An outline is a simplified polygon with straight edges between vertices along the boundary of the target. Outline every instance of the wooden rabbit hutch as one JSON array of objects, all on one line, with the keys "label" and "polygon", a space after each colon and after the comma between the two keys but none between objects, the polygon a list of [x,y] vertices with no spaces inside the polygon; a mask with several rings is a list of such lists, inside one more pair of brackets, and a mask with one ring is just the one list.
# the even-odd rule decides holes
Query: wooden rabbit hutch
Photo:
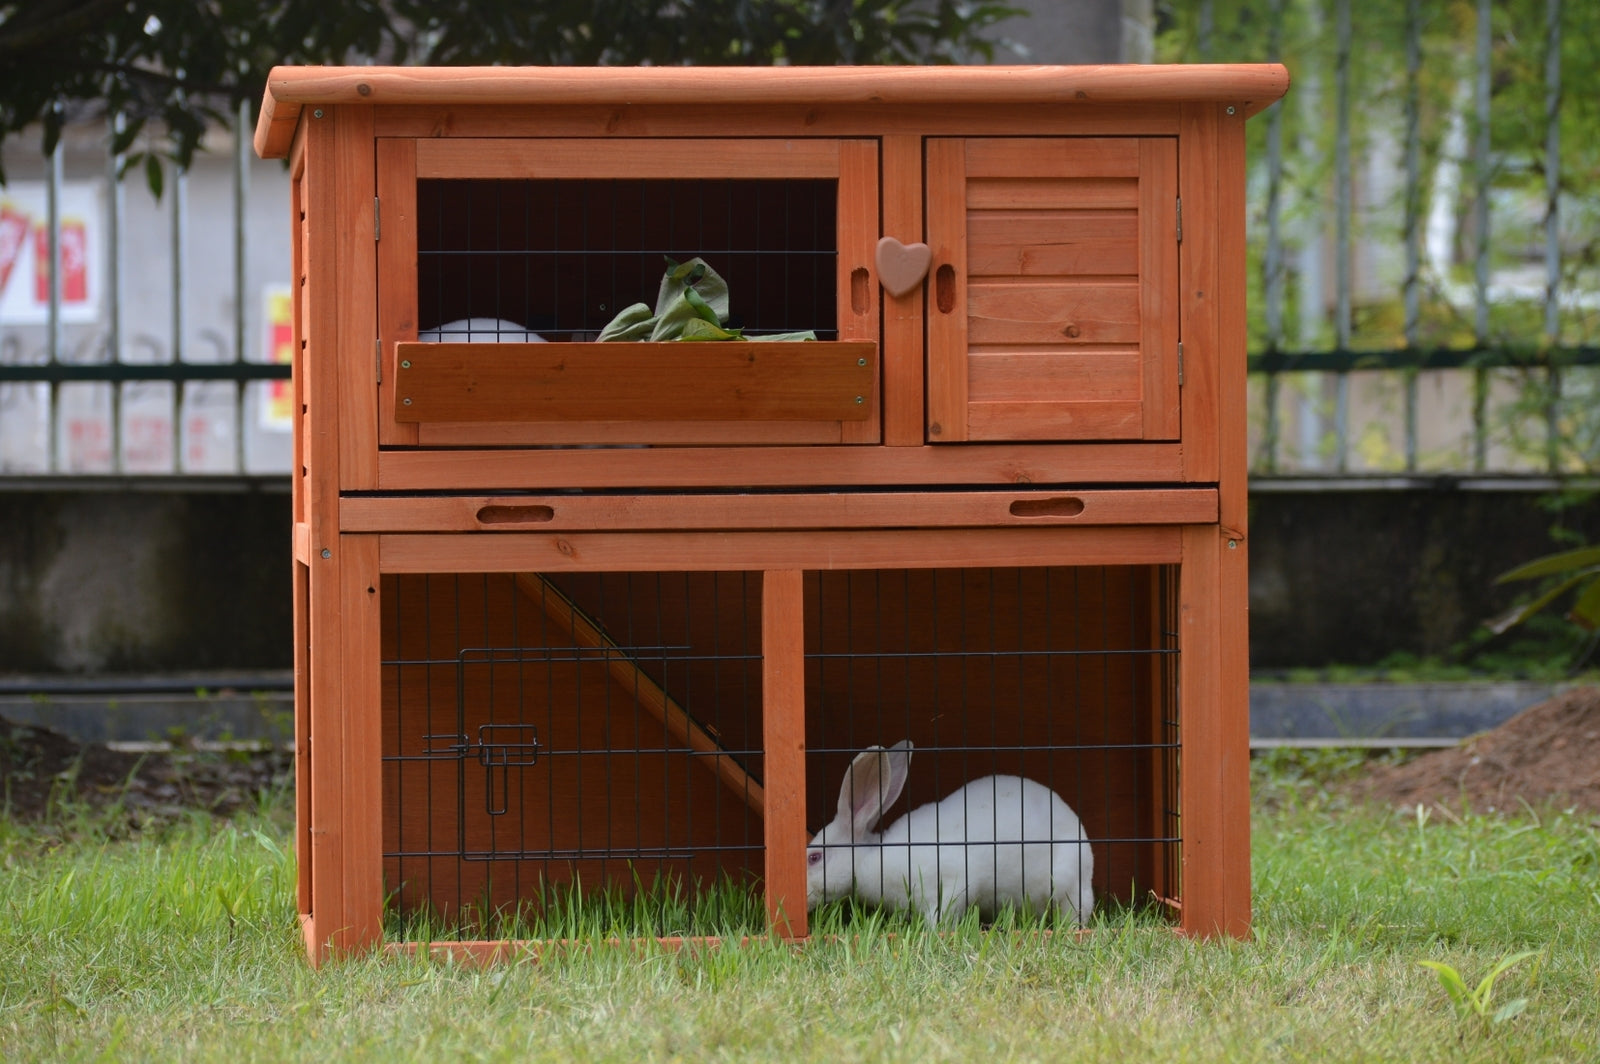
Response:
[{"label": "wooden rabbit hutch", "polygon": [[[294,533],[299,908],[313,959],[381,942],[386,911],[528,904],[550,886],[629,888],[660,875],[694,884],[718,876],[759,890],[778,934],[807,934],[805,842],[832,814],[841,776],[855,751],[909,737],[917,750],[902,811],[987,773],[1016,773],[1047,783],[1083,818],[1098,898],[1159,904],[1185,933],[1246,935],[1250,921],[1247,714],[1244,122],[1286,90],[1282,67],[476,69],[280,68],[270,77],[255,147],[291,163],[296,311]],[[597,340],[697,258],[726,283],[726,312],[691,311],[732,339]],[[809,329],[810,341],[749,341]]]}]

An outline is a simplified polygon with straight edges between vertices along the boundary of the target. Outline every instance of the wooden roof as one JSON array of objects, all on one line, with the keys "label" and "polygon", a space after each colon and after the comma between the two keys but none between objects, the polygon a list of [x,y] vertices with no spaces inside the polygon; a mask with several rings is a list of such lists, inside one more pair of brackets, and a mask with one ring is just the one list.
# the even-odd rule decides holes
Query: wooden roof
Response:
[{"label": "wooden roof", "polygon": [[318,104],[577,105],[641,105],[715,101],[721,104],[928,105],[964,104],[1117,103],[1190,100],[1235,103],[1247,117],[1268,106],[1288,89],[1288,71],[1280,64],[1196,65],[1120,65],[1088,66],[648,67],[276,67],[269,76],[254,141],[257,153],[266,158],[286,156],[302,108]]}]

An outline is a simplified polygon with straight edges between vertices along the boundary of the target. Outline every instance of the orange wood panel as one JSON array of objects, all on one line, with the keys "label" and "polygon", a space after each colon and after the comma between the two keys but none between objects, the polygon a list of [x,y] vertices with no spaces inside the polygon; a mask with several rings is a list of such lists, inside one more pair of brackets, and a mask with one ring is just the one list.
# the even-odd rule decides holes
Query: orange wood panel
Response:
[{"label": "orange wood panel", "polygon": [[312,913],[313,901],[312,877],[314,869],[311,843],[312,801],[310,710],[311,682],[310,648],[311,644],[308,561],[297,560],[292,564],[294,705],[295,830],[294,839],[296,864],[297,911],[305,917]]},{"label": "orange wood panel", "polygon": [[382,865],[380,614],[377,536],[367,535],[340,535],[337,549],[340,554],[341,607],[336,635],[341,641],[341,658],[339,718],[343,729],[340,746],[343,758],[342,843],[344,854],[342,947],[352,950],[370,948],[381,941],[384,892]]},{"label": "orange wood panel", "polygon": [[[1240,555],[1247,530],[1247,495],[1248,488],[1247,323],[1245,300],[1227,297],[1217,302],[1217,428],[1218,478],[1225,498],[1220,518],[1224,532],[1240,541]],[[1217,192],[1215,220],[1217,269],[1220,277],[1242,288],[1247,266],[1245,224],[1245,149],[1243,116],[1225,114],[1218,117]]]},{"label": "orange wood panel", "polygon": [[1139,201],[1138,181],[1135,177],[1099,178],[1076,178],[1065,182],[1058,178],[1001,179],[981,179],[968,181],[967,206],[975,210],[1019,210],[1042,211],[1067,209],[1084,210],[1107,210],[1136,209]]},{"label": "orange wood panel", "polygon": [[1141,339],[1144,387],[1143,436],[1148,439],[1172,439],[1179,435],[1179,385],[1176,354],[1179,335],[1178,308],[1181,303],[1178,266],[1177,199],[1177,150],[1173,140],[1149,138],[1139,141],[1140,192],[1139,212],[1140,312],[1143,326]]},{"label": "orange wood panel", "polygon": [[499,535],[383,534],[380,539],[380,566],[385,573],[537,571],[541,572],[760,569],[786,564],[811,569],[908,567],[927,568],[990,564],[1003,559],[1006,565],[1094,565],[1165,564],[1179,560],[1179,526],[1126,526],[1107,528],[1056,528],[864,530],[851,532],[589,533],[552,534],[510,533]]},{"label": "orange wood panel", "polygon": [[416,425],[419,446],[425,448],[578,446],[582,445],[627,446],[639,444],[686,446],[826,445],[843,443],[843,425],[861,425],[867,422],[809,421],[651,421],[490,422],[486,423],[442,422]]},{"label": "orange wood panel", "polygon": [[1037,401],[1058,403],[1066,400],[1139,402],[1142,395],[1142,374],[1136,347],[1076,349],[1063,352],[1022,347],[983,349],[969,355],[969,393],[972,403]]},{"label": "orange wood panel", "polygon": [[956,452],[940,447],[862,448],[729,448],[718,450],[712,463],[704,451],[689,448],[607,449],[544,451],[481,450],[390,452],[380,456],[380,490],[499,490],[537,485],[541,488],[590,487],[684,487],[816,485],[857,486],[936,484],[1014,484],[1171,483],[1183,480],[1180,448],[1174,444],[1085,444],[1055,447],[1026,444],[996,444]]},{"label": "orange wood panel", "polygon": [[[1184,529],[1179,611],[1182,762],[1180,797],[1183,837],[1182,913],[1181,926],[1186,933],[1208,937],[1237,930],[1236,915],[1229,907],[1236,894],[1229,881],[1239,873],[1239,854],[1233,852],[1228,841],[1241,827],[1229,819],[1238,812],[1237,802],[1229,801],[1229,790],[1238,784],[1238,768],[1248,757],[1247,726],[1243,748],[1231,749],[1239,734],[1230,721],[1223,691],[1221,591],[1217,531],[1211,527],[1191,526]],[[1244,855],[1245,875],[1248,880],[1248,855]]]},{"label": "orange wood panel", "polygon": [[296,525],[295,549],[298,557],[307,558],[309,546],[300,542],[299,531],[307,522],[308,494],[306,449],[309,435],[304,422],[306,373],[304,350],[308,335],[307,320],[305,316],[307,239],[305,229],[305,209],[304,152],[299,152],[296,158],[298,171],[291,181],[291,236],[292,256],[291,325],[292,331],[290,392],[292,431],[291,497],[292,520]]},{"label": "orange wood panel", "polygon": [[765,745],[766,782],[770,795],[764,825],[765,861],[765,893],[769,917],[774,933],[784,937],[806,937],[807,932],[805,849],[808,836],[806,829],[806,765],[805,750],[806,684],[803,574],[797,570],[774,570],[763,573],[761,617],[763,730]]},{"label": "orange wood panel", "polygon": [[976,439],[1010,438],[1062,440],[1085,439],[1138,439],[1142,433],[1144,404],[1140,402],[1084,401],[1075,398],[1069,402],[1053,401],[975,402],[968,408],[969,433]]},{"label": "orange wood panel", "polygon": [[1137,276],[1139,272],[1138,215],[1133,211],[1066,209],[1014,211],[995,209],[972,214],[968,221],[968,267],[973,276],[1089,276],[1120,275]]},{"label": "orange wood panel", "polygon": [[867,340],[806,343],[679,342],[664,344],[535,343],[521,344],[405,343],[398,345],[396,420],[407,422],[440,421],[550,421],[595,419],[860,420],[875,407],[876,344]]},{"label": "orange wood panel", "polygon": [[1141,286],[1125,281],[1098,284],[1090,282],[1043,283],[1010,279],[980,281],[973,275],[967,286],[967,337],[970,345],[1023,344],[1058,345],[1140,343],[1145,322],[1140,317]]},{"label": "orange wood panel", "polygon": [[840,144],[833,139],[726,138],[720,139],[587,140],[579,139],[438,138],[417,141],[417,173],[419,178],[644,178],[704,179],[727,178],[834,178],[840,175]]},{"label": "orange wood panel", "polygon": [[1149,488],[1128,490],[881,492],[781,494],[681,494],[636,496],[572,495],[348,497],[341,500],[341,524],[346,532],[509,532],[591,530],[667,530],[899,528],[1048,525],[1213,524],[1218,514],[1215,490]]},{"label": "orange wood panel", "polygon": [[965,152],[968,178],[1057,178],[1064,173],[1084,178],[1136,177],[1139,172],[1139,148],[1137,139],[1124,137],[1112,138],[1065,137],[1016,139],[984,138],[969,141]]},{"label": "orange wood panel", "polygon": [[[878,144],[869,140],[842,141],[838,147],[837,268],[837,307],[839,334],[841,340],[871,340],[875,351],[881,338],[879,290],[874,255],[880,229]],[[873,392],[865,419],[843,419],[842,438],[847,443],[878,443],[882,434],[881,392]],[[874,376],[881,374],[881,367],[873,364]]]},{"label": "orange wood panel", "polygon": [[726,747],[708,732],[640,666],[638,660],[621,647],[565,593],[538,574],[516,574],[517,588],[542,607],[546,614],[582,648],[601,651],[612,678],[625,691],[632,691],[640,706],[664,727],[670,739],[708,757],[696,760],[715,775],[757,816],[764,814],[765,790],[728,752]]},{"label": "orange wood panel", "polygon": [[378,334],[381,345],[381,380],[378,387],[379,443],[384,446],[413,445],[419,441],[416,425],[396,423],[392,415],[397,374],[396,343],[417,341],[417,261],[416,142],[409,139],[383,138],[376,141],[376,175],[378,183],[380,238],[377,244],[378,264]]},{"label": "orange wood panel", "polygon": [[1018,105],[1137,103],[1203,99],[1235,103],[1247,117],[1281,96],[1289,83],[1286,69],[1277,63],[1256,65],[1172,66],[1117,65],[1066,67],[1033,66],[905,67],[602,68],[502,67],[407,68],[403,67],[277,67],[269,74],[255,137],[257,152],[265,157],[280,157],[306,103],[567,105],[674,104],[714,99],[726,106],[799,104],[813,107],[910,103],[926,106],[963,104]]},{"label": "orange wood panel", "polygon": [[338,361],[339,446],[341,454],[338,483],[345,490],[368,490],[377,484],[377,287],[374,198],[377,194],[371,107],[343,106],[335,111],[334,179],[336,183],[338,225],[327,227],[335,242],[336,298],[338,318],[337,347],[328,352]]},{"label": "orange wood panel", "polygon": [[1052,132],[1105,136],[1176,135],[1177,104],[1041,104],[1011,111],[980,104],[954,104],[932,107],[913,105],[798,105],[718,104],[687,103],[672,105],[578,105],[533,109],[508,105],[401,105],[378,108],[377,135],[422,138],[463,137],[673,137],[723,135],[736,129],[739,136],[847,137],[1008,135],[1033,136]]},{"label": "orange wood panel", "polygon": [[[1218,477],[1219,389],[1219,303],[1227,301],[1219,274],[1217,221],[1218,203],[1217,110],[1209,105],[1185,105],[1182,109],[1183,132],[1179,141],[1180,193],[1188,220],[1180,247],[1181,337],[1184,344],[1184,385],[1181,398],[1185,445],[1184,462],[1185,480],[1210,481]],[[1227,282],[1239,286],[1232,298],[1242,298],[1243,277]]]},{"label": "orange wood panel", "polygon": [[927,240],[932,250],[928,287],[927,364],[928,439],[940,442],[959,442],[967,439],[968,373],[966,361],[968,322],[965,150],[963,141],[945,138],[930,138],[926,143],[926,186]]},{"label": "orange wood panel", "polygon": [[[978,139],[965,141],[965,199],[959,218],[966,241],[965,325],[934,316],[939,342],[930,341],[930,358],[952,358],[963,366],[967,403],[964,439],[1158,439],[1178,436],[1176,308],[1176,149],[1169,139],[1069,138]],[[1097,374],[1072,348],[1079,345],[1099,346]],[[1103,195],[1109,184],[1121,194],[1121,209],[1113,209]],[[948,231],[958,226],[954,213],[940,225]],[[1106,394],[1112,380],[1121,384],[1122,394]],[[1091,193],[1087,202],[1075,199],[1081,188]]]},{"label": "orange wood panel", "polygon": [[[898,298],[883,292],[883,328],[882,375],[884,394],[884,443],[894,447],[919,446],[927,439],[924,403],[924,323],[927,283]],[[883,214],[881,233],[909,245],[923,242],[923,152],[921,136],[893,133],[882,138]]]},{"label": "orange wood panel", "polygon": [[[1239,938],[1248,935],[1251,923],[1250,824],[1248,749],[1249,737],[1249,647],[1246,348],[1247,330],[1244,300],[1234,297],[1220,301],[1218,319],[1220,569],[1219,588],[1222,717],[1225,743],[1223,818],[1229,829],[1226,839],[1226,932]],[[1216,217],[1219,275],[1241,286],[1246,270],[1245,213],[1246,164],[1243,115],[1222,113],[1218,122],[1218,212]]]},{"label": "orange wood panel", "polygon": [[337,233],[315,221],[338,216],[335,120],[327,113],[307,125],[304,144],[304,207],[308,222],[304,266],[307,279],[301,299],[305,322],[298,368],[306,413],[301,420],[301,450],[308,473],[305,499],[311,557],[307,583],[309,648],[310,826],[311,914],[318,935],[316,959],[345,946],[343,804],[345,763],[340,715],[341,667],[339,556],[332,551],[338,540],[337,507],[340,462],[338,390]]}]

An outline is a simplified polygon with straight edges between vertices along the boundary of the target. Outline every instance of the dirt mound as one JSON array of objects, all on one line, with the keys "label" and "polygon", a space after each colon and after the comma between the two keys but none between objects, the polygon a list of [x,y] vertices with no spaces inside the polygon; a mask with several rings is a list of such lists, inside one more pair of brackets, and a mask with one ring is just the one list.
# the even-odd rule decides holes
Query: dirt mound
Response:
[{"label": "dirt mound", "polygon": [[83,744],[49,729],[0,719],[0,814],[22,823],[56,820],[75,807],[124,810],[130,827],[174,818],[193,808],[224,816],[255,800],[263,791],[292,785],[292,754],[276,749],[219,751],[179,749],[138,752],[113,749],[98,743]]},{"label": "dirt mound", "polygon": [[1440,804],[1458,809],[1463,803],[1478,812],[1520,809],[1523,801],[1535,807],[1545,804],[1572,806],[1600,813],[1600,687],[1575,688],[1528,708],[1494,730],[1473,737],[1458,746],[1428,754],[1401,765],[1382,766],[1354,783],[1351,797],[1404,806]]}]

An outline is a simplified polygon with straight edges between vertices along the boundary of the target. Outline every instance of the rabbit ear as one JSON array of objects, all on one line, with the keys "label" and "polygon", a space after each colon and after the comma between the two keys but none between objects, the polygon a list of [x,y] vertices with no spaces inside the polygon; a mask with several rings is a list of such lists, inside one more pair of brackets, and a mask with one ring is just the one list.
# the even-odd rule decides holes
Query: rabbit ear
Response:
[{"label": "rabbit ear", "polygon": [[853,837],[864,837],[881,818],[884,810],[891,806],[901,793],[907,779],[911,745],[905,741],[886,751],[879,747],[871,747],[855,757],[848,769],[839,797],[838,820],[851,824]]}]

